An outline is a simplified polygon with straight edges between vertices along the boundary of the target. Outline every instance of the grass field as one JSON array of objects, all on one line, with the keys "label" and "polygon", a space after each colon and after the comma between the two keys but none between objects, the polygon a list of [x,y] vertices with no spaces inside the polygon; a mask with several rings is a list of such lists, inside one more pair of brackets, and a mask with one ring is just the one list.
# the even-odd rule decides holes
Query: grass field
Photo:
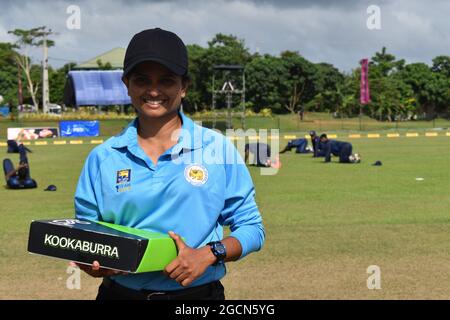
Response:
[{"label": "grass field", "polygon": [[[263,216],[266,229],[266,244],[262,251],[251,255],[238,263],[228,263],[228,274],[223,281],[228,299],[450,299],[450,137],[440,136],[431,138],[365,139],[353,139],[354,150],[362,154],[363,162],[357,165],[325,164],[307,155],[281,154],[283,166],[276,176],[260,176],[258,168],[250,167],[257,193],[257,201]],[[73,197],[78,176],[86,156],[94,146],[86,145],[32,146],[33,152],[30,157],[32,175],[40,186],[34,190],[13,191],[2,188],[0,192],[0,299],[91,299],[95,297],[99,280],[82,275],[81,290],[66,289],[67,262],[29,255],[26,251],[29,224],[32,219],[71,217],[73,213]],[[369,290],[366,285],[367,269],[371,265],[378,265],[381,270],[381,290]],[[58,192],[43,192],[48,184],[58,185]],[[383,166],[375,168],[369,164],[381,159]],[[6,148],[0,147],[0,153],[6,156]],[[10,155],[16,163],[18,155]]]}]

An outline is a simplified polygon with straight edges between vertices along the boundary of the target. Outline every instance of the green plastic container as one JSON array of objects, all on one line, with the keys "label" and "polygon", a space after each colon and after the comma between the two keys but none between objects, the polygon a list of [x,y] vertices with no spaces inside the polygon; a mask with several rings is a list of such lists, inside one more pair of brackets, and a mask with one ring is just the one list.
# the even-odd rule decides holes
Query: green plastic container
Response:
[{"label": "green plastic container", "polygon": [[95,261],[99,262],[101,267],[133,273],[139,273],[163,270],[177,255],[177,249],[175,244],[168,234],[147,231],[104,222],[70,219],[57,219],[55,220],[40,220],[32,221],[30,228],[28,247],[30,253],[48,256],[72,261],[83,264],[91,264]]}]

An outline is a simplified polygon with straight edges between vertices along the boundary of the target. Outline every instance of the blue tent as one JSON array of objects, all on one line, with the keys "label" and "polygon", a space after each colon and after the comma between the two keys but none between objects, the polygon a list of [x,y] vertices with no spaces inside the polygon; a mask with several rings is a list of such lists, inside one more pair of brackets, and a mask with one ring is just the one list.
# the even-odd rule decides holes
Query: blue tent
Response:
[{"label": "blue tent", "polygon": [[127,90],[121,79],[123,71],[121,70],[104,70],[96,71],[70,71],[67,80],[64,91],[64,102],[66,105],[81,106],[120,105],[131,104],[131,101],[127,93]]}]

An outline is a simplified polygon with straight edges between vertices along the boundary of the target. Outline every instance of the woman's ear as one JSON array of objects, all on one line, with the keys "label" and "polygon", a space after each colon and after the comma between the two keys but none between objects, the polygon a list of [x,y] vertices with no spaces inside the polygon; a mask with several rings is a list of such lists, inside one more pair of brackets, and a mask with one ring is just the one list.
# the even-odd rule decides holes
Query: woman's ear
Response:
[{"label": "woman's ear", "polygon": [[188,88],[190,84],[190,80],[188,79],[183,79],[182,82],[182,90],[181,97],[184,98],[186,96]]},{"label": "woman's ear", "polygon": [[127,93],[129,96],[129,78],[127,77],[122,77],[122,81],[125,85],[127,89]]}]

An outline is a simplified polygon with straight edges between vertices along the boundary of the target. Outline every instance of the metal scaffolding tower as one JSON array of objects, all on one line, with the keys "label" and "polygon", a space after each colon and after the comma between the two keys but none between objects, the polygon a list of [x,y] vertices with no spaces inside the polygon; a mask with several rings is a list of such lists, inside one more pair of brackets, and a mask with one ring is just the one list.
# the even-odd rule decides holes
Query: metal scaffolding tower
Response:
[{"label": "metal scaffolding tower", "polygon": [[[241,117],[241,124],[243,129],[245,130],[245,74],[244,67],[240,65],[216,65],[212,68],[214,69],[212,80],[212,110],[214,114],[213,124],[212,127],[215,128],[216,126],[217,115],[216,108],[216,101],[219,95],[225,95],[226,99],[227,111],[227,119],[226,123],[228,129],[232,128],[232,114],[231,112],[233,95],[240,95],[242,110],[238,113]],[[242,87],[238,88],[233,83],[231,75],[232,73],[236,74],[237,72],[241,73],[242,81]],[[222,78],[226,78],[224,82],[220,89],[216,89],[216,74],[222,73]]]}]

